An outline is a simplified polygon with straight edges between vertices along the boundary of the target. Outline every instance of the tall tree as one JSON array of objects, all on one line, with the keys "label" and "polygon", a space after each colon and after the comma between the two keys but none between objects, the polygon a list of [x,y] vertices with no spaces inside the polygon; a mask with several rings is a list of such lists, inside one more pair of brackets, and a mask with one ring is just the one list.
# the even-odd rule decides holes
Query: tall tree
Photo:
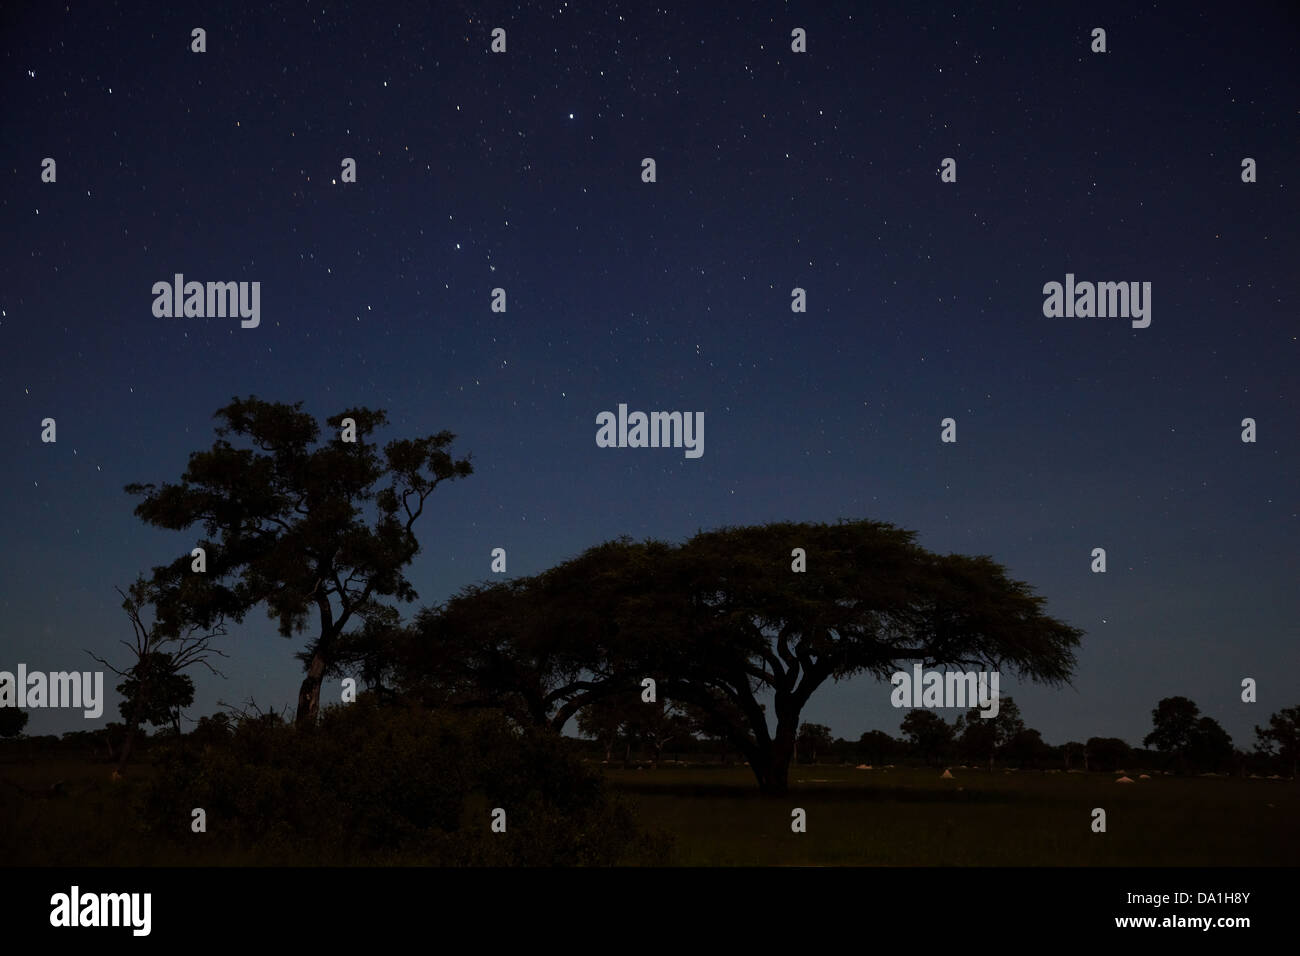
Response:
[{"label": "tall tree", "polygon": [[[389,422],[384,411],[355,407],[326,418],[328,439],[321,442],[321,427],[301,406],[268,402],[252,397],[234,400],[217,411],[217,439],[209,450],[192,453],[179,483],[129,485],[127,492],[145,497],[134,512],[149,524],[180,531],[201,523],[208,539],[195,543],[206,550],[208,582],[202,601],[238,620],[253,607],[263,603],[286,639],[305,631],[312,615],[317,622],[304,654],[306,674],[299,692],[296,719],[300,725],[315,720],[322,680],[350,623],[387,615],[382,597],[411,601],[418,595],[402,571],[420,550],[413,528],[438,484],[472,474],[469,458],[454,459],[448,451],[455,437],[446,430],[423,438],[391,440],[380,450],[370,437]],[[164,570],[178,576],[192,573],[188,554]],[[248,447],[236,447],[230,439],[243,440]]]},{"label": "tall tree", "polygon": [[[914,544],[915,534],[882,522],[845,521],[835,524],[774,524],[701,533],[688,541],[664,565],[639,607],[644,621],[655,621],[665,694],[708,708],[721,699],[727,701],[732,741],[747,757],[764,792],[785,793],[800,712],[821,684],[862,674],[884,679],[914,660],[929,666],[1009,670],[1053,685],[1068,681],[1081,631],[1042,614],[1043,597],[1033,595],[1028,584],[1012,580],[991,558],[933,554]],[[756,694],[771,694],[776,727],[770,727]],[[793,549],[803,548],[807,570],[794,571]]]}]

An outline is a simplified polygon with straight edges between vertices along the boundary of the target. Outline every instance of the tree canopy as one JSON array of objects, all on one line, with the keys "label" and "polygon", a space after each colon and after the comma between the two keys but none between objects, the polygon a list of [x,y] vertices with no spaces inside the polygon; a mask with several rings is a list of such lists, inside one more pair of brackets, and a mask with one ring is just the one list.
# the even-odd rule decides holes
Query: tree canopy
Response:
[{"label": "tree canopy", "polygon": [[182,605],[189,616],[202,622],[222,616],[239,621],[254,605],[263,604],[286,638],[306,631],[311,616],[317,621],[304,655],[307,673],[299,693],[297,721],[305,724],[317,716],[321,682],[350,623],[386,617],[385,597],[409,602],[418,596],[402,571],[420,550],[413,528],[436,486],[472,474],[471,461],[448,453],[455,436],[445,431],[422,438],[391,440],[380,450],[370,437],[389,422],[383,410],[351,408],[325,419],[329,438],[321,442],[322,429],[301,404],[270,403],[254,396],[233,401],[217,411],[217,439],[209,450],[193,452],[179,483],[127,485],[128,493],[144,496],[134,513],[149,524],[179,531],[200,524],[208,538],[194,543],[206,552],[206,569],[195,572],[189,553],[154,572],[185,584]]},{"label": "tree canopy", "polygon": [[14,707],[0,707],[0,737],[14,737],[21,734],[29,719],[27,711]]},{"label": "tree canopy", "polygon": [[[932,554],[914,543],[915,534],[882,522],[844,521],[834,524],[772,524],[701,532],[680,545],[622,540],[605,543],[536,577],[465,589],[444,605],[421,612],[417,627],[418,679],[439,683],[454,697],[508,702],[520,716],[558,728],[583,706],[609,693],[635,693],[641,677],[654,677],[662,695],[688,708],[745,755],[765,792],[784,793],[802,708],[823,683],[865,673],[882,680],[911,660],[933,667],[1009,669],[1022,677],[1057,685],[1069,679],[1081,631],[1046,616],[1028,584],[1011,579],[991,558]],[[790,559],[795,548],[805,549],[806,571]]]}]

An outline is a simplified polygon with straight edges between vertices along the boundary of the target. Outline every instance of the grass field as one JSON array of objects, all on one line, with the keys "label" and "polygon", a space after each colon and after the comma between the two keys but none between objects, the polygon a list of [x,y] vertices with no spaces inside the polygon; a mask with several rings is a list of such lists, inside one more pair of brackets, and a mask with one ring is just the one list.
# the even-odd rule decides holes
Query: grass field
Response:
[{"label": "grass field", "polygon": [[[673,835],[675,865],[1066,866],[1206,866],[1295,865],[1300,861],[1300,788],[1292,782],[1234,778],[1157,776],[1130,784],[1115,784],[1117,775],[955,770],[953,780],[942,779],[938,771],[909,768],[858,770],[847,767],[793,767],[790,795],[778,799],[757,794],[752,773],[745,767],[606,771],[610,783],[637,807],[642,822]],[[791,832],[791,811],[798,806],[807,812],[807,832]],[[1106,810],[1106,833],[1092,833],[1092,810]]]},{"label": "grass field", "polygon": [[[1293,782],[1256,779],[1158,776],[1131,784],[1115,784],[1114,775],[954,770],[954,780],[941,779],[938,771],[909,768],[862,770],[836,766],[794,767],[789,795],[779,798],[760,796],[748,768],[699,767],[604,771],[611,788],[634,807],[643,826],[672,837],[671,864],[691,866],[965,866],[1212,866],[1295,865],[1300,862],[1300,787]],[[125,781],[110,782],[105,764],[61,759],[0,766],[0,857],[8,865],[223,865],[274,862],[234,851],[215,835],[183,853],[141,837],[135,800],[150,768],[137,765]],[[791,832],[791,810],[806,810],[807,832]],[[1107,833],[1092,832],[1092,810],[1106,810]],[[64,782],[58,794],[45,795],[56,781]]]}]

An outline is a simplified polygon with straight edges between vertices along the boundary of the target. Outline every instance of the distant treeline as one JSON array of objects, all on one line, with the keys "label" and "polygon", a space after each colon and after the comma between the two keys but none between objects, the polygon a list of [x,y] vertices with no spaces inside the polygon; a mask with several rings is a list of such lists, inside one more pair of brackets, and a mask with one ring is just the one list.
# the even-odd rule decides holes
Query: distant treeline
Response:
[{"label": "distant treeline", "polygon": [[[802,723],[795,748],[798,764],[824,764],[986,767],[1023,770],[1082,770],[1104,772],[1138,769],[1179,774],[1200,773],[1289,777],[1295,772],[1284,751],[1268,751],[1269,737],[1262,737],[1252,752],[1233,747],[1225,734],[1210,744],[1170,751],[1131,746],[1121,739],[1095,737],[1053,746],[1044,742],[1037,730],[1024,728],[1013,700],[1005,697],[1003,713],[1011,715],[1012,734],[990,754],[982,723],[971,727],[964,717],[951,724],[931,712],[913,711],[926,716],[903,722],[912,733],[895,736],[880,730],[867,731],[855,740],[833,736],[826,725]],[[743,767],[746,759],[723,739],[688,731],[658,737],[630,724],[617,727],[614,734],[562,738],[562,746],[572,754],[613,767],[658,766],[666,762]],[[126,733],[125,725],[115,722],[93,731],[73,731],[62,734],[0,738],[0,760],[18,760],[54,756],[112,763],[118,760]],[[136,756],[146,759],[178,741],[188,748],[227,742],[241,718],[225,711],[199,719],[197,726],[179,738],[171,726],[136,738]]]}]

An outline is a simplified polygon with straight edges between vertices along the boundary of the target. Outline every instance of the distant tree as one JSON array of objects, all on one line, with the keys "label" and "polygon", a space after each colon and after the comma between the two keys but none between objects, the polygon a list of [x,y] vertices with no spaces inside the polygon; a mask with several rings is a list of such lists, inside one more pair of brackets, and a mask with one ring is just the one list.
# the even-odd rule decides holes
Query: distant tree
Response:
[{"label": "distant tree", "polygon": [[858,742],[842,737],[835,737],[832,742],[832,746],[829,753],[834,762],[843,763],[850,763],[855,756]]},{"label": "distant tree", "polygon": [[1233,763],[1234,751],[1231,736],[1212,718],[1203,715],[1197,722],[1193,728],[1186,750],[1187,762],[1195,772],[1223,772],[1230,769]]},{"label": "distant tree", "polygon": [[621,738],[624,724],[627,718],[625,702],[618,697],[610,696],[592,702],[577,713],[577,729],[583,736],[595,739],[605,750],[604,763],[610,763],[613,750]]},{"label": "distant tree", "polygon": [[24,710],[14,707],[5,706],[0,708],[0,737],[15,737],[21,734],[29,719],[29,714]]},{"label": "distant tree", "polygon": [[[411,601],[418,595],[402,571],[420,551],[413,529],[437,485],[472,474],[469,458],[455,460],[447,450],[455,438],[447,431],[425,437],[390,441],[381,452],[369,438],[388,421],[384,411],[355,407],[325,419],[327,439],[315,448],[323,429],[300,405],[268,402],[253,397],[234,400],[218,411],[217,440],[209,450],[192,453],[179,484],[128,484],[126,492],[144,496],[134,513],[148,524],[179,531],[201,523],[209,539],[197,543],[206,550],[207,573],[191,574],[189,554],[156,572],[202,580],[202,588],[191,593],[190,614],[201,620],[218,610],[235,621],[263,602],[286,639],[304,631],[313,614],[318,621],[306,651],[306,674],[299,692],[296,720],[300,726],[315,721],[324,674],[336,664],[339,647],[350,623],[386,614],[380,597]],[[355,441],[341,440],[345,419],[355,426]],[[374,518],[367,524],[362,509],[373,505]],[[252,447],[234,447],[231,437],[242,438]]]},{"label": "distant tree", "polygon": [[818,754],[825,755],[831,752],[833,745],[833,739],[832,732],[829,726],[813,723],[805,722],[800,726],[796,739],[796,746],[800,761],[815,764]]},{"label": "distant tree", "polygon": [[598,697],[580,711],[577,718],[579,732],[600,742],[605,749],[605,762],[609,762],[614,746],[621,740],[625,746],[624,767],[629,766],[633,746],[643,746],[650,754],[656,770],[660,765],[665,748],[671,743],[684,740],[692,736],[692,721],[663,699],[652,702],[644,701],[637,692]]},{"label": "distant tree", "polygon": [[229,714],[225,712],[219,712],[212,715],[207,715],[200,717],[194,729],[189,735],[191,742],[200,746],[221,744],[228,740],[234,728],[233,722]]},{"label": "distant tree", "polygon": [[1300,705],[1278,711],[1269,717],[1269,727],[1263,728],[1257,725],[1255,731],[1257,738],[1257,751],[1274,756],[1285,766],[1289,765],[1291,778],[1297,779],[1297,763],[1300,756]]},{"label": "distant tree", "polygon": [[973,708],[966,713],[964,722],[959,718],[956,732],[959,738],[959,748],[965,759],[981,763],[987,761],[988,769],[992,769],[995,755],[1004,750],[1025,728],[1018,706],[1010,695],[999,699],[999,708],[996,716],[988,717],[982,716],[979,708]]},{"label": "distant tree", "polygon": [[913,709],[906,714],[901,723],[900,730],[909,741],[914,751],[928,763],[941,763],[946,757],[953,742],[955,727],[949,724],[933,711],[921,709]]},{"label": "distant tree", "polygon": [[180,715],[182,708],[192,705],[194,697],[194,683],[188,675],[176,672],[173,655],[163,652],[151,652],[142,657],[131,670],[126,678],[116,689],[123,699],[118,707],[126,724],[162,726],[171,725],[176,733],[180,732]]},{"label": "distant tree", "polygon": [[1018,706],[1011,696],[1002,696],[999,701],[999,709],[997,715],[987,719],[991,721],[998,731],[998,747],[1005,747],[1020,734],[1027,729]]},{"label": "distant tree", "polygon": [[[178,578],[165,569],[157,569],[152,579],[139,576],[127,593],[118,589],[132,629],[132,641],[119,641],[130,653],[133,661],[123,669],[87,649],[88,655],[124,679],[116,688],[123,698],[119,708],[124,721],[121,746],[117,754],[119,772],[125,769],[141,726],[171,724],[179,734],[180,709],[193,703],[194,687],[191,677],[182,672],[197,665],[218,676],[223,676],[211,660],[228,656],[213,643],[226,633],[221,610],[211,607],[192,615],[187,601],[204,585],[192,583],[193,579]],[[114,734],[110,734],[107,746],[112,760]],[[146,622],[146,608],[153,608],[153,620]]]},{"label": "distant tree", "polygon": [[1087,751],[1084,744],[1076,741],[1071,741],[1063,745],[1062,754],[1066,770],[1073,769],[1076,763],[1081,764],[1083,769],[1087,770]]},{"label": "distant tree", "polygon": [[670,703],[662,699],[655,702],[646,702],[637,697],[628,705],[629,712],[625,725],[625,731],[631,739],[647,748],[652,755],[653,765],[658,770],[665,747],[673,741],[689,737],[691,733],[691,721]]},{"label": "distant tree", "polygon": [[872,765],[882,765],[892,760],[899,753],[900,742],[892,736],[882,731],[872,730],[862,734],[857,744],[858,754],[868,763]]},{"label": "distant tree", "polygon": [[1152,747],[1169,756],[1174,760],[1176,768],[1181,771],[1188,769],[1188,752],[1191,747],[1199,715],[1199,707],[1187,697],[1176,696],[1162,699],[1152,713],[1154,728],[1143,740],[1144,747]]},{"label": "distant tree", "polygon": [[1003,757],[1021,768],[1040,768],[1046,761],[1052,750],[1043,740],[1040,731],[1030,728],[1019,731],[1003,748]]},{"label": "distant tree", "polygon": [[[730,765],[730,754],[733,749],[729,727],[744,717],[738,715],[733,716],[730,722],[720,722],[716,716],[716,711],[726,708],[726,700],[720,699],[716,702],[714,710],[707,711],[689,703],[679,704],[689,723],[691,734],[705,743],[709,752],[717,754],[725,765]],[[765,705],[760,704],[760,709],[765,709]]]},{"label": "distant tree", "polygon": [[992,719],[980,717],[978,709],[972,709],[963,717],[959,716],[954,729],[957,745],[957,749],[962,761],[977,765],[984,764],[991,770],[998,745],[998,729]]},{"label": "distant tree", "polygon": [[1127,743],[1117,738],[1089,738],[1085,746],[1085,759],[1088,769],[1109,772],[1120,769],[1132,761],[1132,751]]}]

